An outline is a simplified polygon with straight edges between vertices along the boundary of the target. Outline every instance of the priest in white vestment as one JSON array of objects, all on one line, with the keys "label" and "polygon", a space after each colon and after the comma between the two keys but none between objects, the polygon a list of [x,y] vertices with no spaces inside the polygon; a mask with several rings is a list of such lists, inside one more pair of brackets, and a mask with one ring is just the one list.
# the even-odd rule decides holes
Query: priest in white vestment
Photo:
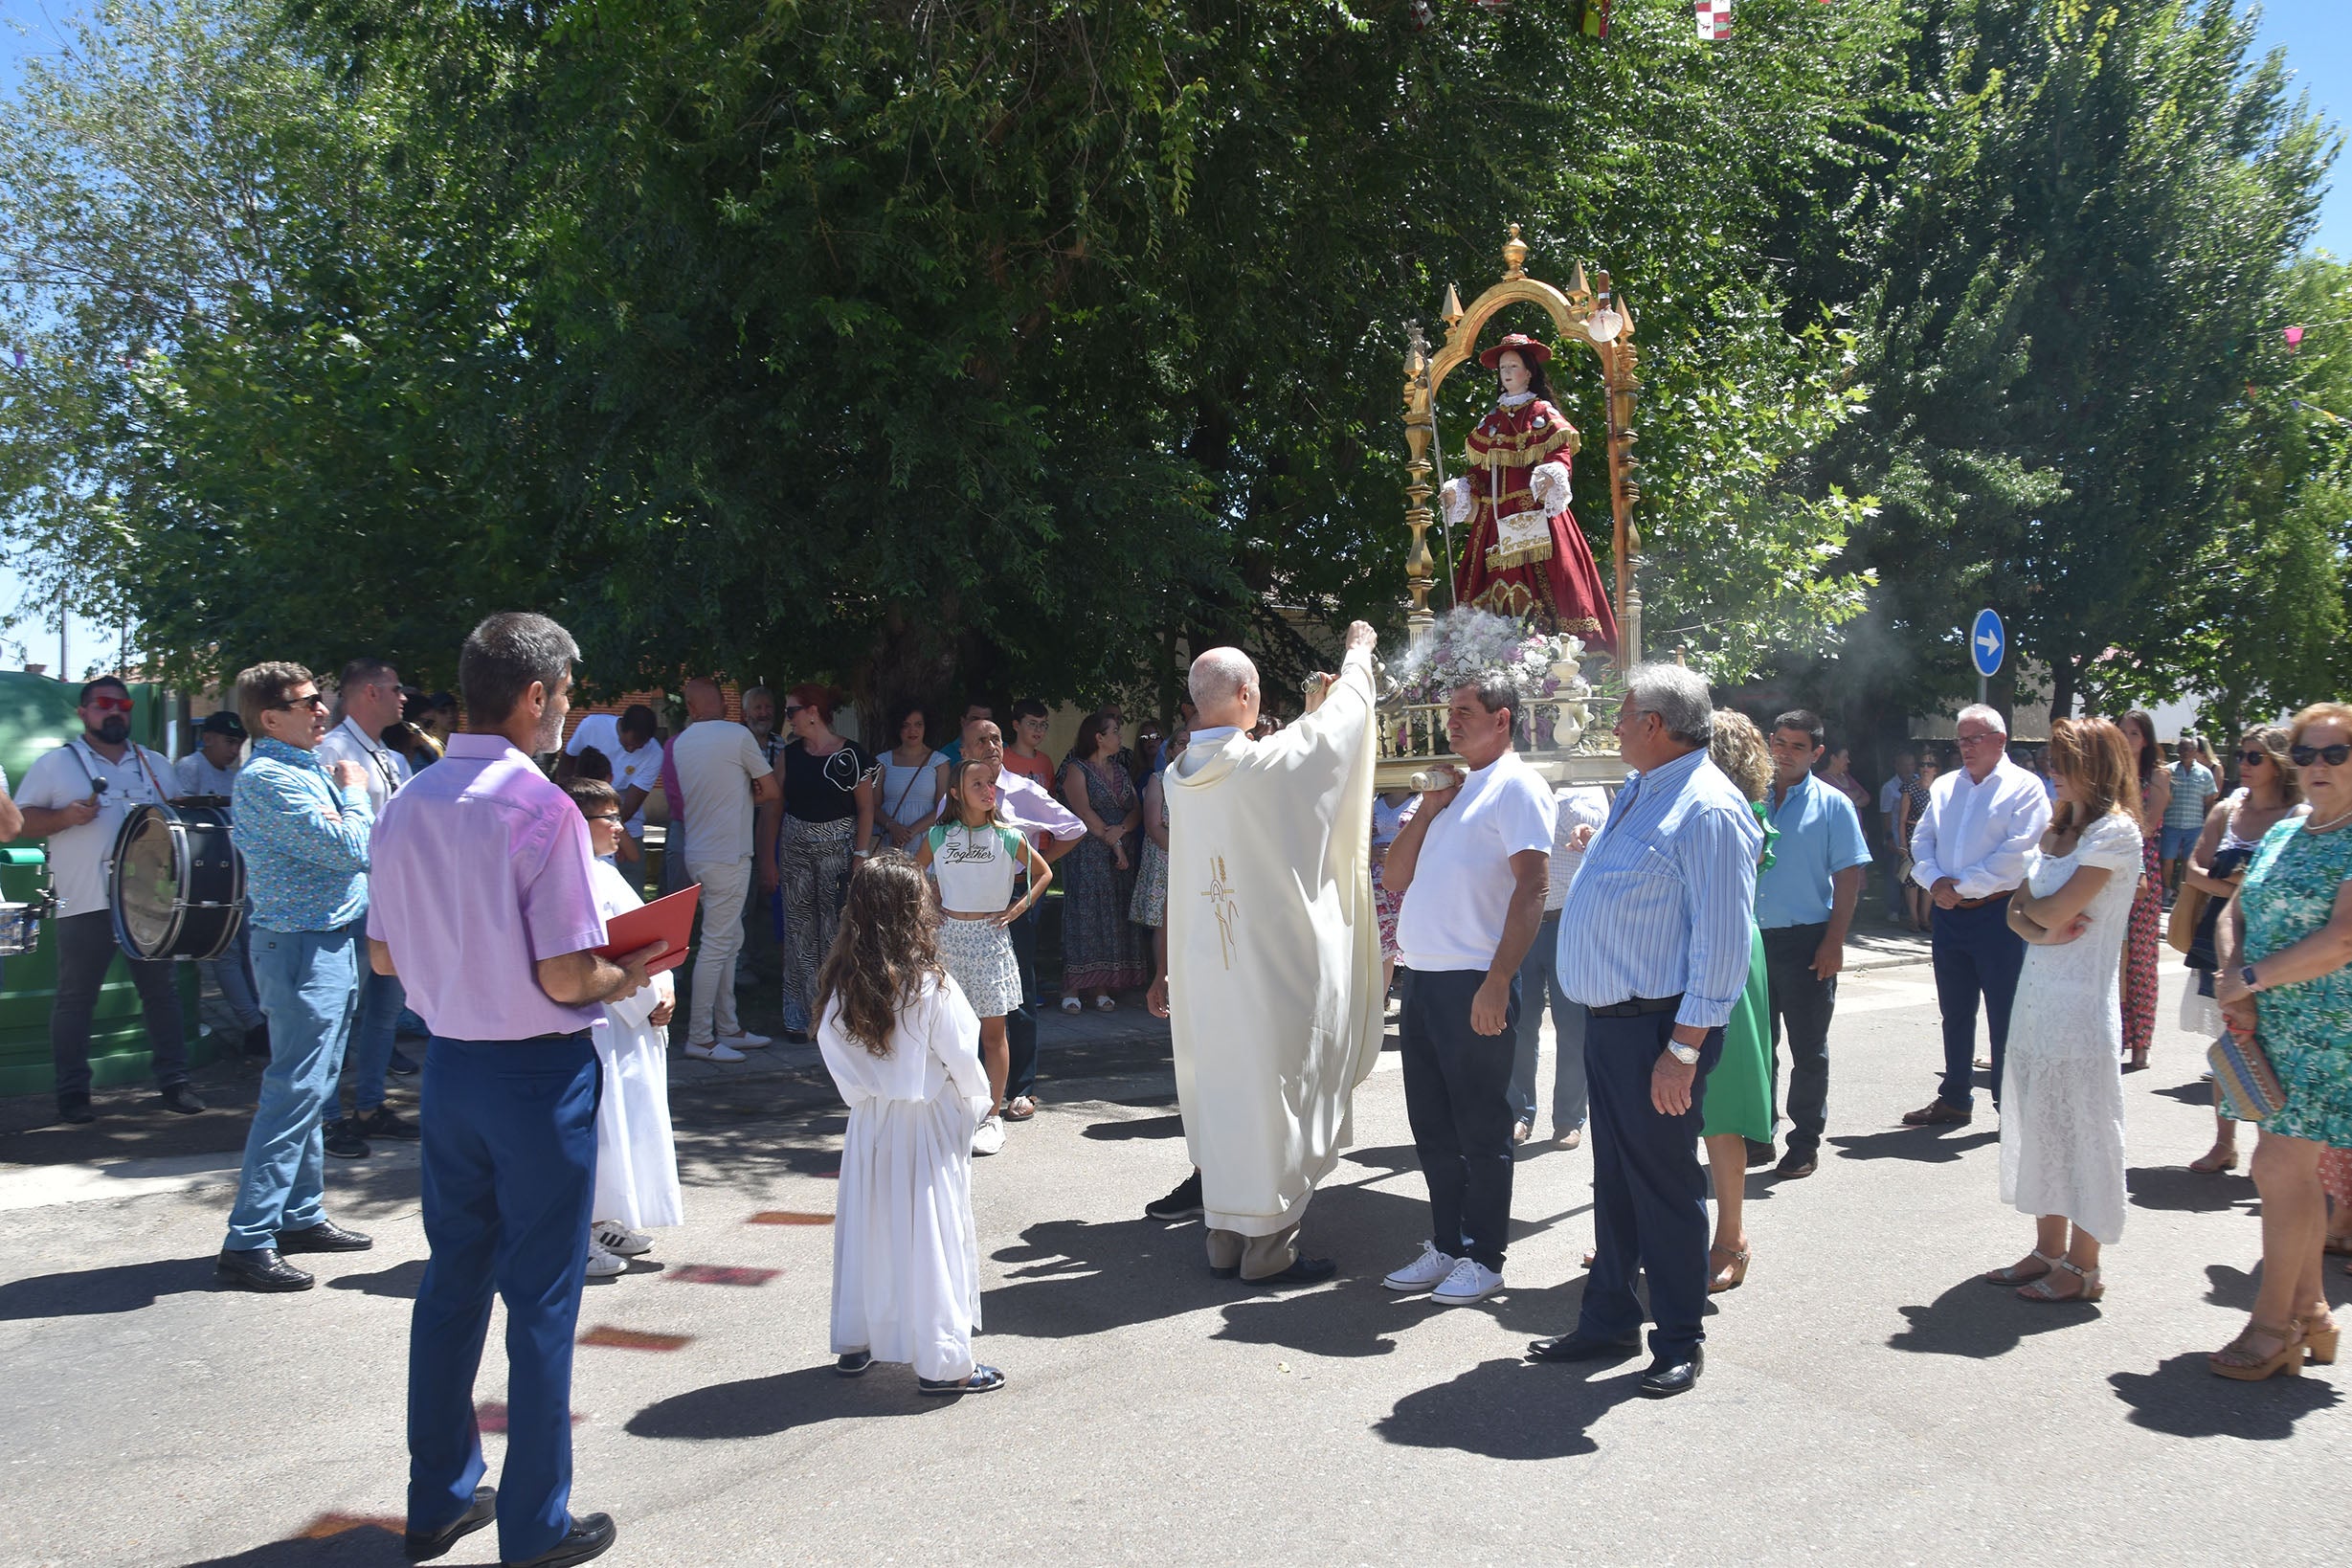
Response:
[{"label": "priest in white vestment", "polygon": [[1266,1285],[1310,1284],[1333,1274],[1333,1263],[1298,1255],[1296,1235],[1312,1192],[1352,1138],[1352,1093],[1378,1060],[1384,1021],[1381,955],[1368,863],[1376,746],[1371,628],[1352,625],[1342,671],[1304,718],[1260,741],[1248,738],[1262,706],[1257,670],[1237,649],[1211,649],[1193,662],[1189,690],[1199,714],[1187,749],[1164,774],[1170,836],[1166,971],[1153,988],[1153,1010],[1170,1016],[1180,1109],[1198,1176],[1212,1272]]}]

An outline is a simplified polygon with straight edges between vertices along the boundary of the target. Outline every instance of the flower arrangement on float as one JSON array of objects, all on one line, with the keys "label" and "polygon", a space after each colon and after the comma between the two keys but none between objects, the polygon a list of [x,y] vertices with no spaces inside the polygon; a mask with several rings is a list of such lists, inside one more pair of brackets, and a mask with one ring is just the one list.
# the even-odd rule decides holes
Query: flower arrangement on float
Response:
[{"label": "flower arrangement on float", "polygon": [[1530,711],[1533,743],[1539,750],[1575,747],[1588,720],[1587,702],[1593,690],[1580,669],[1584,643],[1573,635],[1539,633],[1517,619],[1466,605],[1438,616],[1427,638],[1388,662],[1391,704],[1409,706],[1443,706],[1457,686],[1499,671]]}]

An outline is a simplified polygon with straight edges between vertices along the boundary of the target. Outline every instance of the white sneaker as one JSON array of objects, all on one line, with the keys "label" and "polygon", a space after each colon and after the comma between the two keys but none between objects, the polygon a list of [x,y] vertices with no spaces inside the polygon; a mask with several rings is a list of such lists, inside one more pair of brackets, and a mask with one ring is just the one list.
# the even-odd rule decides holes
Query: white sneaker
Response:
[{"label": "white sneaker", "polygon": [[974,1130],[970,1152],[974,1155],[993,1155],[1001,1152],[1005,1144],[1006,1134],[999,1115],[991,1114]]},{"label": "white sneaker", "polygon": [[746,1060],[744,1053],[722,1043],[713,1042],[701,1044],[690,1043],[685,1046],[685,1054],[693,1059],[724,1063],[738,1063]]},{"label": "white sneaker", "polygon": [[643,1255],[652,1249],[652,1239],[647,1235],[612,1221],[596,1221],[592,1226],[592,1241],[595,1245],[624,1258]]},{"label": "white sneaker", "polygon": [[1401,1291],[1427,1290],[1447,1279],[1456,1267],[1457,1261],[1435,1247],[1433,1243],[1424,1241],[1422,1255],[1412,1263],[1387,1275],[1383,1282],[1389,1288]]},{"label": "white sneaker", "polygon": [[621,1275],[627,1271],[628,1266],[623,1258],[592,1240],[586,1266],[586,1275],[591,1278],[604,1278]]},{"label": "white sneaker", "polygon": [[1483,1299],[1502,1288],[1504,1276],[1487,1268],[1472,1259],[1464,1258],[1457,1261],[1445,1279],[1431,1291],[1431,1300],[1445,1305],[1465,1305]]},{"label": "white sneaker", "polygon": [[771,1038],[748,1031],[744,1031],[733,1035],[720,1037],[718,1042],[738,1050],[745,1050],[762,1048],[772,1043]]}]

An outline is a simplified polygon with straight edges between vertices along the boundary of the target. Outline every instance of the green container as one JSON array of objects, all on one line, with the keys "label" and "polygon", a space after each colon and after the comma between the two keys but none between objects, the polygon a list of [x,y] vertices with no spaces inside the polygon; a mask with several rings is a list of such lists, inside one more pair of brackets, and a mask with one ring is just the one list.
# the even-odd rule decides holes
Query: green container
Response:
[{"label": "green container", "polygon": [[[0,1094],[47,1093],[56,1086],[48,1027],[56,976],[53,929],[46,923],[34,953],[0,960]],[[17,672],[0,672],[0,762],[14,792],[36,757],[81,733],[75,704],[79,685]],[[112,967],[96,1004],[90,1046],[94,1084],[101,1087],[144,1081],[149,1076],[151,1056],[138,997],[125,963]],[[0,897],[11,903],[29,900],[47,884],[46,857],[39,840],[22,840],[0,849]],[[142,743],[162,751],[168,695],[162,687],[134,683],[133,736]],[[221,1053],[196,1035],[197,973],[192,962],[178,965],[182,1019],[192,1066]]]}]

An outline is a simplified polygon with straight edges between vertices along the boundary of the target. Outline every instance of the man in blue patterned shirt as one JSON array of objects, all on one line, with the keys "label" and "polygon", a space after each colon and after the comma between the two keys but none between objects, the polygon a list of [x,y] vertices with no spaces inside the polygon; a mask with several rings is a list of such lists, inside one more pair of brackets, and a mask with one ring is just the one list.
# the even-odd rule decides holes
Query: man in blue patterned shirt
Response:
[{"label": "man in blue patterned shirt", "polygon": [[372,1240],[333,1224],[323,1213],[323,1116],[338,1084],[358,994],[372,814],[363,770],[347,760],[329,765],[317,754],[326,731],[326,705],[309,672],[298,664],[273,661],[243,670],[236,683],[236,706],[256,744],[234,788],[232,838],[245,861],[256,985],[270,1026],[271,1057],[246,1146],[239,1186],[216,1270],[233,1284],[264,1292],[310,1288],[314,1277],[283,1260],[282,1253],[365,1250]]},{"label": "man in blue patterned shirt", "polygon": [[1591,841],[1560,914],[1556,970],[1563,992],[1588,1009],[1586,1045],[1595,1169],[1596,1257],[1574,1333],[1533,1345],[1537,1359],[1570,1361],[1628,1355],[1636,1351],[1643,1311],[1634,1288],[1637,1268],[1648,1274],[1653,1362],[1639,1383],[1645,1397],[1669,1397],[1692,1388],[1703,1367],[1701,1321],[1709,1291],[1706,1185],[1696,1155],[1706,1075],[1721,1054],[1725,1024],[1745,985],[1752,946],[1750,925],[1763,832],[1746,799],[1708,758],[1714,709],[1706,682],[1680,666],[1643,665],[1630,671],[1615,728],[1630,773],[1613,803],[1608,822]]}]

